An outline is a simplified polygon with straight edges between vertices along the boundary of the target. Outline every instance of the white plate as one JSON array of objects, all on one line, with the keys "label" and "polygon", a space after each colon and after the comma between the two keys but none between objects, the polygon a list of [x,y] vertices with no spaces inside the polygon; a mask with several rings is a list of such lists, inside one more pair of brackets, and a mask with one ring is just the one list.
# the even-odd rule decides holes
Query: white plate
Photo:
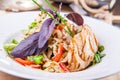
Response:
[{"label": "white plate", "polygon": [[21,36],[21,34],[20,30],[27,28],[28,24],[30,24],[37,16],[38,12],[25,12],[26,13],[7,14],[9,15],[1,16],[0,19],[0,49],[2,49],[2,51],[0,51],[0,70],[7,73],[17,76],[30,79],[48,80],[80,80],[95,79],[103,77],[116,73],[120,71],[120,30],[117,28],[113,26],[107,24],[101,21],[87,17],[84,16],[85,24],[87,24],[91,27],[93,31],[96,35],[99,41],[99,43],[104,45],[105,46],[105,50],[104,52],[106,55],[100,63],[94,66],[82,71],[70,73],[53,73],[45,72],[37,70],[24,67],[17,63],[7,56],[6,52],[3,49],[3,44],[10,41],[13,38],[17,38],[18,40]]}]

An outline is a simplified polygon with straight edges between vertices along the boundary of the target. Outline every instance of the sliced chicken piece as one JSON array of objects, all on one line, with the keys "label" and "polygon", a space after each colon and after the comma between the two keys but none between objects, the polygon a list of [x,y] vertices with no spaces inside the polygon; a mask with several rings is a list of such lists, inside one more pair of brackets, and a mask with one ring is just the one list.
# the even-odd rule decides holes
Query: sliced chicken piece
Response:
[{"label": "sliced chicken piece", "polygon": [[71,46],[72,44],[71,48],[73,49],[72,56],[71,58],[71,54],[68,55],[68,59],[69,67],[68,65],[69,70],[73,71],[77,71],[85,69],[90,63],[92,60],[93,62],[94,56],[94,54],[97,52],[98,48],[98,43],[97,39],[91,29],[86,25],[85,24],[81,32],[75,35],[73,39],[71,41]]}]

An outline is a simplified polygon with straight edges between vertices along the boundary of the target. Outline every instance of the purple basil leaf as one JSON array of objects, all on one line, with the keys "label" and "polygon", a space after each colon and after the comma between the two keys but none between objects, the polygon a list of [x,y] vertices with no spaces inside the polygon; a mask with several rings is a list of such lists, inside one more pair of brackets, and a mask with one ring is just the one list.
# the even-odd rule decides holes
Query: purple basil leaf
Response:
[{"label": "purple basil leaf", "polygon": [[39,54],[43,51],[47,49],[48,47],[48,43],[47,42],[51,35],[55,26],[56,22],[50,18],[48,19],[44,22],[40,31],[40,32],[35,33],[31,35],[20,43],[20,44],[13,49],[11,53],[12,56],[17,57],[23,58],[29,56],[36,54],[38,55]]},{"label": "purple basil leaf", "polygon": [[33,56],[31,55],[35,54],[36,49],[37,51],[38,45],[37,44],[39,43],[37,42],[34,47],[33,45],[30,49],[29,54],[26,55],[29,56]]},{"label": "purple basil leaf", "polygon": [[36,54],[40,54],[42,51],[46,50],[48,46],[47,42],[51,35],[53,31],[55,25],[55,21],[53,21],[53,20],[49,18],[50,19],[48,19],[44,22],[40,31],[41,32],[35,33],[31,35],[20,43],[20,44],[13,49],[11,53],[12,56],[17,57],[23,58],[29,56]]},{"label": "purple basil leaf", "polygon": [[80,26],[81,25],[83,25],[84,21],[82,17],[82,16],[77,13],[71,13],[66,16],[67,18],[75,23]]},{"label": "purple basil leaf", "polygon": [[38,43],[38,48],[42,48],[48,40],[50,37],[52,33],[55,26],[56,22],[54,21],[50,18],[46,20],[43,24],[41,29],[39,38]]},{"label": "purple basil leaf", "polygon": [[46,50],[48,47],[48,42],[46,42],[44,46],[41,48],[39,49],[38,47],[35,53],[37,55],[41,53],[41,52]]},{"label": "purple basil leaf", "polygon": [[32,49],[29,49],[23,52],[25,53],[22,55],[20,54],[19,56],[15,56],[15,57],[26,58],[24,57],[29,56],[29,54],[31,50]]},{"label": "purple basil leaf", "polygon": [[[32,46],[36,46],[35,45],[38,41],[39,35],[41,34],[37,33],[35,33],[33,34],[24,40],[17,46],[12,50],[11,55],[15,56],[16,57],[22,57],[27,54],[26,51],[30,51],[29,50]],[[28,55],[29,55],[29,54],[28,53]]]}]

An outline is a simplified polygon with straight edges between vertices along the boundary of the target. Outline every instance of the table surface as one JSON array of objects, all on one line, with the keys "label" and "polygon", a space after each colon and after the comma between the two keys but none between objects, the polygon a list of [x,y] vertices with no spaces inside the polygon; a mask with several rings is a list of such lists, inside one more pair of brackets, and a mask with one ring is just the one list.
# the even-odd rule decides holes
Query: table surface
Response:
[{"label": "table surface", "polygon": [[[0,71],[0,80],[27,80],[22,78],[21,78],[10,75]],[[119,73],[112,75],[98,80],[120,80],[120,73]],[[9,13],[3,12],[5,11],[0,11],[0,16],[8,14]]]}]

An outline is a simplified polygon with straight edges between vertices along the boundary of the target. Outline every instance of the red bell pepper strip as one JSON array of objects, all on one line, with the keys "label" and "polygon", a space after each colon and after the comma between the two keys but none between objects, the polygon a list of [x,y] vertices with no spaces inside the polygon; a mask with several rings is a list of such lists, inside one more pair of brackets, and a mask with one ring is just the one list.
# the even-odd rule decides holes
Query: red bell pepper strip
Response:
[{"label": "red bell pepper strip", "polygon": [[56,54],[53,58],[53,61],[59,62],[62,56],[64,50],[63,45],[60,44],[58,48],[58,52]]},{"label": "red bell pepper strip", "polygon": [[16,61],[21,64],[24,65],[29,65],[33,64],[33,62],[28,60],[24,60],[20,58],[15,58],[15,62]]}]

